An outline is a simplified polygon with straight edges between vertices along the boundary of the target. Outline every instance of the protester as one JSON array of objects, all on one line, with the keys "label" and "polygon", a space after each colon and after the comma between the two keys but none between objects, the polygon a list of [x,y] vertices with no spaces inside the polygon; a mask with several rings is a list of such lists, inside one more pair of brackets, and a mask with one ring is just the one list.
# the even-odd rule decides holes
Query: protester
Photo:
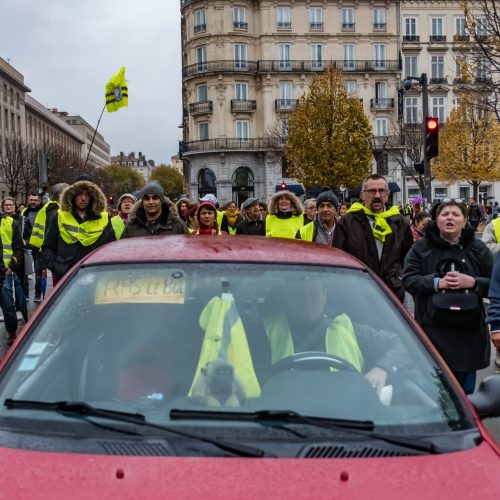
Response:
[{"label": "protester", "polygon": [[475,232],[471,225],[467,224],[467,210],[463,202],[446,198],[435,208],[436,218],[427,225],[423,239],[417,240],[405,259],[403,282],[405,289],[413,296],[415,303],[415,319],[419,323],[453,372],[466,393],[472,393],[475,387],[476,371],[489,366],[490,343],[481,300],[487,296],[493,260],[491,254],[483,242],[475,238]]},{"label": "protester", "polygon": [[266,236],[271,237],[287,238],[294,239],[298,230],[304,225],[303,210],[300,200],[293,193],[286,191],[280,191],[271,196],[268,202],[269,212],[265,220],[265,232]]},{"label": "protester", "polygon": [[229,233],[229,226],[228,219],[224,211],[219,210],[219,202],[214,194],[209,193],[204,196],[199,200],[200,204],[206,201],[210,202],[215,206],[217,211],[216,214],[216,220],[218,227],[222,232]]},{"label": "protester", "polygon": [[125,228],[125,224],[127,223],[128,219],[133,207],[137,200],[135,196],[129,193],[125,193],[120,196],[118,203],[117,210],[117,214],[111,218],[111,221],[116,238],[118,240],[120,239]]},{"label": "protester", "polygon": [[351,254],[363,262],[379,276],[398,297],[402,302],[404,298],[404,291],[401,278],[404,259],[413,243],[413,238],[408,224],[400,213],[397,206],[386,207],[389,193],[388,184],[384,176],[373,174],[363,181],[361,195],[362,203],[356,202],[350,208],[346,216],[340,220],[336,227],[333,239],[333,246],[341,249]]},{"label": "protester", "polygon": [[223,206],[224,213],[227,218],[228,224],[228,233],[232,235],[236,234],[236,227],[239,222],[243,221],[243,217],[240,213],[235,202],[233,201],[229,201]]},{"label": "protester", "polygon": [[197,218],[199,227],[191,233],[194,235],[219,235],[223,234],[218,225],[217,220],[217,211],[216,206],[212,202],[208,201],[204,201],[199,204],[197,212]]},{"label": "protester", "polygon": [[121,238],[123,239],[132,237],[145,236],[177,234],[187,234],[188,230],[186,224],[180,218],[175,205],[170,199],[165,196],[163,188],[158,182],[153,181],[145,185],[139,193],[139,200],[134,206],[130,214]]},{"label": "protester", "polygon": [[304,201],[304,225],[313,222],[316,216],[317,210],[316,198],[310,198]]},{"label": "protester", "polygon": [[427,212],[423,211],[420,211],[415,214],[413,222],[410,225],[410,227],[414,241],[422,238],[424,231],[425,227],[431,219],[431,215]]},{"label": "protester", "polygon": [[246,218],[239,222],[236,228],[236,235],[258,235],[262,236],[265,235],[265,226],[260,209],[259,200],[258,198],[247,198],[242,205],[242,209]]},{"label": "protester", "polygon": [[186,224],[187,225],[189,225],[189,221],[187,215],[188,215],[188,211],[191,205],[190,199],[182,197],[176,202],[176,206],[179,216]]},{"label": "protester", "polygon": [[475,231],[477,231],[478,226],[482,218],[482,214],[481,209],[474,197],[469,198],[468,218],[469,222]]}]

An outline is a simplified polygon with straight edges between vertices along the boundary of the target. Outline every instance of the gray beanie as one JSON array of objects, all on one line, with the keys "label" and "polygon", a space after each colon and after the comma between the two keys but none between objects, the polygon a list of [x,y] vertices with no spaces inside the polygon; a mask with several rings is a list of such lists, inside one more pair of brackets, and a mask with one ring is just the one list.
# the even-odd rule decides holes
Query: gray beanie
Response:
[{"label": "gray beanie", "polygon": [[125,193],[121,195],[118,201],[118,208],[119,208],[123,200],[127,198],[131,199],[133,202],[134,204],[137,200],[137,199],[133,194],[129,193]]},{"label": "gray beanie", "polygon": [[139,194],[139,199],[143,200],[143,197],[147,194],[155,194],[161,198],[162,200],[164,197],[164,191],[162,187],[158,182],[154,181],[147,183],[141,190]]},{"label": "gray beanie", "polygon": [[339,209],[339,201],[337,197],[331,190],[321,192],[317,197],[316,200],[316,207],[318,208],[320,204],[325,202],[329,202],[334,205],[337,210]]}]

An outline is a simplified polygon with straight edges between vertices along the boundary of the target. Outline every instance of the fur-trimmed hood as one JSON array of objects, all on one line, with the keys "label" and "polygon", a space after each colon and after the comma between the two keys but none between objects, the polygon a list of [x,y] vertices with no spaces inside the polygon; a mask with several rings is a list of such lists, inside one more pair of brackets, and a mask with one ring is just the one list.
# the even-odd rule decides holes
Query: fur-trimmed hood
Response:
[{"label": "fur-trimmed hood", "polygon": [[[168,217],[168,221],[164,220],[165,211],[162,207],[162,214],[161,221],[163,224],[167,222],[172,223],[177,223],[181,221],[176,205],[169,198],[165,197],[163,199],[162,206],[167,208],[169,213]],[[142,206],[142,200],[138,200],[134,205],[130,214],[129,213],[128,222],[129,223],[139,222],[144,223],[146,219],[144,210]]]},{"label": "fur-trimmed hood", "polygon": [[289,191],[279,191],[270,197],[268,201],[268,213],[271,215],[276,215],[278,212],[278,202],[280,197],[285,196],[291,201],[292,209],[294,215],[299,215],[303,213],[303,208],[299,198],[296,195]]},{"label": "fur-trimmed hood", "polygon": [[89,208],[95,216],[99,216],[107,207],[107,201],[105,196],[101,189],[95,184],[89,181],[82,180],[84,181],[79,181],[69,186],[61,193],[60,200],[61,210],[71,212],[74,210],[74,199],[78,192],[85,189],[89,194],[91,201]]}]

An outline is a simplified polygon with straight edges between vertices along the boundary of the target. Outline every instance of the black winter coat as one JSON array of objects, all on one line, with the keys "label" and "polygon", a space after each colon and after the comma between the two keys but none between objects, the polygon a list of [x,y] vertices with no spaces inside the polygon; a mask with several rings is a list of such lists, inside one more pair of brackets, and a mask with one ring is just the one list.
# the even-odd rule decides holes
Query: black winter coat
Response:
[{"label": "black winter coat", "polygon": [[487,297],[493,262],[491,253],[483,242],[475,237],[474,229],[468,224],[463,231],[459,244],[453,245],[441,238],[439,230],[435,221],[431,221],[426,228],[424,237],[416,242],[406,257],[403,278],[405,289],[413,296],[415,303],[415,319],[419,323],[452,370],[457,371],[471,371],[481,369],[489,365],[490,357],[490,341],[481,303],[481,316],[476,324],[466,324],[459,326],[437,322],[431,317],[433,310],[431,299],[435,292],[435,277],[439,277],[438,263],[444,259],[456,259],[465,263],[465,273],[475,277],[477,290],[481,298]]}]

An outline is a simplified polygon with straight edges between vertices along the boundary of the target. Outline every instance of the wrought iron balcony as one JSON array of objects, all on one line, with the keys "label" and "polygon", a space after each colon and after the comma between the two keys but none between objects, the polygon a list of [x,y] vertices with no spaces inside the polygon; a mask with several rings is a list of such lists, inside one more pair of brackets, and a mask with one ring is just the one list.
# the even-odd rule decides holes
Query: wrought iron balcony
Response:
[{"label": "wrought iron balcony", "polygon": [[430,35],[429,39],[431,43],[446,43],[446,35]]},{"label": "wrought iron balcony", "polygon": [[324,27],[324,23],[322,22],[310,22],[309,27],[311,31],[323,31]]},{"label": "wrought iron balcony", "polygon": [[236,99],[232,99],[231,102],[231,111],[242,112],[254,112],[256,109],[256,100],[248,100]]},{"label": "wrought iron balcony", "polygon": [[246,30],[248,29],[248,23],[246,22],[233,21],[233,29]]},{"label": "wrought iron balcony", "polygon": [[420,36],[418,35],[403,35],[403,43],[419,43],[420,41]]},{"label": "wrought iron balcony", "polygon": [[190,103],[189,106],[189,111],[191,115],[210,114],[213,112],[213,102],[211,101],[198,101],[200,102]]},{"label": "wrought iron balcony", "polygon": [[185,142],[183,144],[183,154],[185,155],[190,153],[194,154],[201,153],[223,151],[233,151],[248,150],[252,151],[257,150],[274,150],[279,149],[280,145],[276,139],[268,138],[216,138],[218,139],[213,139]]},{"label": "wrought iron balcony", "polygon": [[370,100],[370,106],[372,110],[389,110],[394,109],[394,98],[376,98]]},{"label": "wrought iron balcony", "polygon": [[189,65],[183,68],[183,78],[185,78],[203,74],[216,73],[241,72],[250,73],[257,73],[257,61],[229,60],[217,60],[215,61],[211,61],[201,62]]},{"label": "wrought iron balcony", "polygon": [[458,34],[458,33],[454,35],[453,40],[456,42],[469,42],[470,40],[470,35],[466,34]]},{"label": "wrought iron balcony", "polygon": [[342,32],[343,31],[354,31],[355,29],[355,23],[344,23],[344,21],[341,25]]},{"label": "wrought iron balcony", "polygon": [[429,80],[429,84],[447,84],[447,78],[445,77],[431,77]]},{"label": "wrought iron balcony", "polygon": [[282,30],[287,30],[287,31],[291,30],[291,23],[292,22],[288,21],[277,22],[277,30],[281,31]]},{"label": "wrought iron balcony", "polygon": [[372,146],[373,150],[377,150],[392,149],[402,147],[401,137],[397,135],[393,135],[389,136],[373,136],[372,141]]},{"label": "wrought iron balcony", "polygon": [[474,82],[476,83],[483,84],[491,84],[492,82],[492,76],[490,75],[478,75],[474,78]]},{"label": "wrought iron balcony", "polygon": [[276,99],[275,102],[275,110],[279,112],[293,112],[296,108],[297,103],[297,99]]},{"label": "wrought iron balcony", "polygon": [[206,32],[206,25],[204,22],[203,24],[199,24],[194,26],[194,33],[196,34]]},{"label": "wrought iron balcony", "polygon": [[387,23],[374,23],[373,27],[374,31],[386,31],[387,27]]}]

